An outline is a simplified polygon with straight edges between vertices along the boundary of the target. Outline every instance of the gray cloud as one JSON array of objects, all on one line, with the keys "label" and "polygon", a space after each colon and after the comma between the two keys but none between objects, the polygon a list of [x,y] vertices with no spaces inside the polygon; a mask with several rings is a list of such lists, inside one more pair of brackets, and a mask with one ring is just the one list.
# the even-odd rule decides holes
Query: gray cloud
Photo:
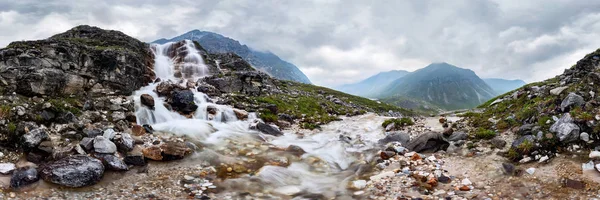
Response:
[{"label": "gray cloud", "polygon": [[257,49],[268,50],[297,65],[315,84],[333,86],[357,81],[379,72],[395,69],[415,70],[432,62],[445,61],[460,67],[472,69],[481,76],[537,81],[554,76],[600,45],[600,1],[567,1],[563,0],[521,1],[391,1],[329,0],[295,1],[274,0],[260,1],[195,1],[191,0],[173,1],[112,0],[106,1],[83,0],[79,1],[44,1],[20,0],[0,2],[0,46],[4,46],[12,41],[42,39],[80,24],[88,24],[122,31],[143,41],[151,41],[164,37],[169,38],[194,29],[213,31],[228,36]]}]

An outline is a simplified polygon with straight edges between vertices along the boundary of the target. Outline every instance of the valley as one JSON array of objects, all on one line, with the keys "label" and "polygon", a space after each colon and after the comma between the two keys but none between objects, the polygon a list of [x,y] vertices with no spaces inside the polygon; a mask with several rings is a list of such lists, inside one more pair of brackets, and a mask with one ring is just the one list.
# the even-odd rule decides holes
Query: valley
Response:
[{"label": "valley", "polygon": [[[480,79],[473,71],[442,62],[434,63],[415,71],[388,71],[354,84],[345,85],[338,91],[312,84],[297,73],[298,69],[273,54],[256,52],[234,40],[209,32],[193,31],[178,37],[149,44],[118,31],[85,25],[81,25],[46,39],[14,42],[0,50],[0,183],[2,199],[360,199],[599,199],[600,163],[597,98],[600,75],[600,50],[590,53],[560,75],[548,80],[524,85],[522,81]],[[292,76],[276,74],[281,71],[292,72]]]}]

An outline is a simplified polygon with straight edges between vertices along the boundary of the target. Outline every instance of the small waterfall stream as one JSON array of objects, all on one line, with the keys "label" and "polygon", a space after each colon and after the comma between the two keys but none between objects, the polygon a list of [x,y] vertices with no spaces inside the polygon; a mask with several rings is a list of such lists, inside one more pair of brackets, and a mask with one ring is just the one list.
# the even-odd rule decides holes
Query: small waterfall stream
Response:
[{"label": "small waterfall stream", "polygon": [[[347,190],[348,181],[353,180],[366,165],[364,160],[371,160],[364,155],[374,155],[373,150],[377,145],[377,140],[384,137],[380,125],[384,118],[373,115],[365,115],[353,123],[343,122],[334,122],[326,126],[319,132],[300,130],[301,134],[287,130],[283,136],[277,137],[263,134],[248,128],[258,120],[252,112],[246,120],[238,120],[232,107],[211,103],[208,96],[193,88],[194,100],[198,108],[192,115],[187,117],[169,109],[165,106],[167,99],[158,95],[155,91],[161,82],[170,82],[185,86],[190,82],[208,75],[208,69],[192,41],[185,40],[183,45],[174,43],[151,46],[155,57],[154,71],[160,80],[142,88],[134,93],[137,124],[150,124],[156,131],[170,133],[190,138],[203,147],[202,151],[196,153],[196,159],[204,160],[215,166],[233,166],[237,173],[239,164],[250,173],[241,173],[227,178],[220,187],[226,187],[225,192],[262,190],[273,191],[289,195],[301,192],[309,194],[318,194],[328,197],[338,197],[352,195]],[[141,98],[143,94],[151,95],[155,102],[155,108],[151,109],[141,104]],[[298,157],[284,150],[293,144],[307,152]],[[207,111],[207,107],[216,108],[217,112],[212,114]]]}]

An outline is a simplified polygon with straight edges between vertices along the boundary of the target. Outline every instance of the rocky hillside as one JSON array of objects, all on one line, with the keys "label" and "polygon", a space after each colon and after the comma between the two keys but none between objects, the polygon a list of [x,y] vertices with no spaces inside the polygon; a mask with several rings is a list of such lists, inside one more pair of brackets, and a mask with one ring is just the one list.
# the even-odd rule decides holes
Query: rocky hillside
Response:
[{"label": "rocky hillside", "polygon": [[510,91],[514,90],[523,86],[527,84],[522,80],[517,80],[519,79],[514,80],[510,80],[494,78],[489,78],[487,79],[482,79],[498,94],[503,94]]},{"label": "rocky hillside", "polygon": [[519,136],[512,144],[512,148],[506,155],[516,161],[540,160],[554,157],[556,152],[574,151],[582,147],[592,148],[597,147],[600,141],[600,114],[598,95],[600,80],[600,49],[587,55],[573,66],[560,75],[542,82],[532,83],[513,91],[495,98],[480,106],[481,111],[466,113],[467,120],[472,126],[484,130],[490,130],[500,133],[510,129]]},{"label": "rocky hillside", "polygon": [[350,94],[366,97],[371,97],[375,96],[380,93],[383,88],[387,85],[400,78],[410,73],[410,72],[403,70],[391,70],[393,71],[381,72],[366,79],[356,83],[342,85],[335,88],[340,91]]},{"label": "rocky hillside", "polygon": [[428,102],[443,109],[450,110],[472,108],[483,103],[497,95],[495,92],[471,70],[459,68],[455,66],[445,63],[433,63],[424,68],[420,69],[405,76],[389,84],[378,97],[382,99],[386,99],[393,101],[394,97],[407,97]]},{"label": "rocky hillside", "polygon": [[182,35],[169,39],[160,39],[153,42],[154,43],[163,44],[169,42],[175,42],[185,40],[191,40],[196,41],[210,53],[225,53],[229,52],[234,53],[240,56],[258,70],[265,72],[278,79],[287,80],[311,84],[310,80],[294,65],[281,59],[273,53],[258,51],[240,43],[235,40],[216,33],[204,31],[194,30]]}]

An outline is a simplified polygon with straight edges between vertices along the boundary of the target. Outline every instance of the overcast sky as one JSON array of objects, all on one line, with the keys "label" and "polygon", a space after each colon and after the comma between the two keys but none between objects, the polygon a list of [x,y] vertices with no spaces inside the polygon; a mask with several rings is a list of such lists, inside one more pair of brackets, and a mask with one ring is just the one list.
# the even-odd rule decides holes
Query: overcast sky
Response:
[{"label": "overcast sky", "polygon": [[76,25],[87,24],[107,29],[115,29],[147,42],[163,37],[170,38],[194,29],[216,32],[235,39],[256,49],[267,50],[296,65],[317,85],[332,86],[359,81],[381,71],[400,69],[412,71],[433,62],[447,62],[463,68],[471,69],[484,78],[522,79],[529,82],[542,80],[557,75],[588,53],[600,47],[600,1],[564,1],[560,0],[526,1],[522,0],[488,1],[471,0],[467,1],[430,1],[426,0],[410,1],[315,0],[311,1],[289,0],[271,1],[206,1],[192,0],[175,1],[109,0],[105,1],[89,0],[55,1],[0,0],[0,47],[8,45],[11,41],[22,40],[42,39],[67,30]]}]

